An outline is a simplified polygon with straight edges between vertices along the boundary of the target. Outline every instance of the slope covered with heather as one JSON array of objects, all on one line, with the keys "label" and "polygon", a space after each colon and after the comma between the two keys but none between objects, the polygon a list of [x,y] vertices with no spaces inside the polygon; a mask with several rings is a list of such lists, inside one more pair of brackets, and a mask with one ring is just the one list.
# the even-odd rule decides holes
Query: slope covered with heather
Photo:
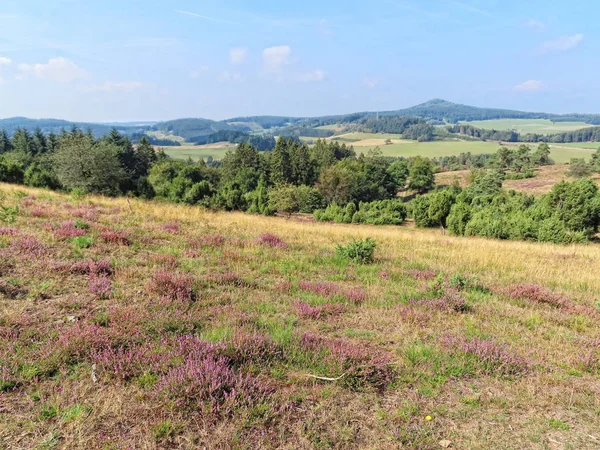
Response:
[{"label": "slope covered with heather", "polygon": [[[436,230],[335,224],[234,213],[211,213],[197,207],[121,198],[79,197],[2,184],[0,193],[0,444],[6,448],[407,448],[530,449],[564,448],[595,449],[600,439],[600,369],[599,248],[595,245],[562,246],[453,237]],[[368,237],[376,242],[374,261],[350,259],[335,247]]]}]

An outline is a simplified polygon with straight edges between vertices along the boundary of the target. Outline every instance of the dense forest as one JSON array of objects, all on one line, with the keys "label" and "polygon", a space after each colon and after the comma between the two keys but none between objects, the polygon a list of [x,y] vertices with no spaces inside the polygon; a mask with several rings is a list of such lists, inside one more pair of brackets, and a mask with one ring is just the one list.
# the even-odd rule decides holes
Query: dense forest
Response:
[{"label": "dense forest", "polygon": [[[82,194],[129,195],[225,210],[238,210],[262,214],[314,213],[317,220],[379,224],[401,224],[410,213],[419,226],[447,226],[452,233],[502,238],[563,242],[582,241],[594,236],[600,220],[600,199],[595,184],[582,182],[557,186],[552,195],[538,199],[502,191],[501,187],[504,177],[529,177],[536,166],[552,164],[549,145],[542,142],[535,151],[526,145],[514,148],[501,147],[495,155],[463,155],[432,160],[420,157],[406,159],[385,157],[377,150],[358,156],[352,148],[334,141],[318,140],[310,147],[293,139],[279,138],[271,151],[260,151],[248,142],[241,143],[220,162],[187,162],[171,160],[162,150],[156,151],[145,136],[136,147],[129,138],[114,130],[100,138],[76,128],[58,134],[18,130],[11,136],[0,130],[0,181],[23,184],[34,187],[65,190]],[[473,184],[464,191],[457,187],[435,189],[434,171],[455,168],[479,168]],[[577,161],[576,167],[584,166],[581,176],[600,169],[600,149],[590,162]],[[405,203],[396,196],[401,190],[419,194],[412,202]]]}]

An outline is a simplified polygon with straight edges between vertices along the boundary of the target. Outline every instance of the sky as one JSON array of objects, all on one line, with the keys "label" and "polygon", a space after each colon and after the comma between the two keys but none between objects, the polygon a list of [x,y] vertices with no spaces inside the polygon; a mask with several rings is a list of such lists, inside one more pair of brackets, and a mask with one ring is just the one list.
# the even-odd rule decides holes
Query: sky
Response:
[{"label": "sky", "polygon": [[165,120],[186,117],[221,119],[252,115],[313,116],[399,109],[437,98],[471,105],[559,113],[600,111],[600,29],[597,25],[600,3],[594,0],[564,1],[530,0],[305,0],[301,1],[267,0],[1,0],[0,5],[0,118],[19,116],[101,122]]}]

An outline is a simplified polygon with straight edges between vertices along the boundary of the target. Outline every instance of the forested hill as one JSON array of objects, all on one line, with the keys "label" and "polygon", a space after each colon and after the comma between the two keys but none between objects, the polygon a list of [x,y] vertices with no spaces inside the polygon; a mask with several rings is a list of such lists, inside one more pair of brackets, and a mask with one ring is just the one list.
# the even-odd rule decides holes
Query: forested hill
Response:
[{"label": "forested hill", "polygon": [[31,119],[20,117],[0,119],[0,128],[11,134],[18,128],[24,128],[30,131],[40,128],[44,133],[56,132],[76,126],[84,130],[91,129],[93,134],[99,136],[106,134],[112,127],[124,134],[130,135],[151,130],[182,137],[189,141],[220,132],[260,133],[265,130],[294,127],[306,128],[339,123],[354,123],[377,117],[407,117],[423,119],[429,121],[455,123],[463,121],[502,119],[548,119],[554,122],[583,122],[594,125],[600,125],[600,114],[555,114],[539,112],[529,112],[492,108],[483,108],[454,103],[439,99],[435,99],[409,108],[390,111],[371,112],[359,112],[350,114],[315,117],[263,116],[239,117],[221,121],[200,118],[187,118],[155,123],[80,123],[54,119]]},{"label": "forested hill", "polygon": [[149,126],[130,123],[124,124],[115,123],[107,124],[103,124],[80,122],[74,122],[56,119],[33,119],[22,117],[12,117],[14,118],[0,119],[0,129],[5,130],[10,136],[18,129],[24,129],[31,131],[38,129],[45,133],[59,133],[64,129],[68,130],[75,127],[85,130],[91,130],[95,136],[103,136],[109,132],[114,128],[123,133],[128,134],[146,130]]},{"label": "forested hill", "polygon": [[513,110],[490,108],[483,108],[454,103],[439,99],[435,99],[425,103],[401,110],[379,112],[380,116],[418,117],[430,120],[447,121],[445,122],[455,123],[459,121],[469,121],[503,119],[547,119],[556,122],[584,122],[590,124],[600,125],[600,114],[557,114],[537,112],[528,112]]}]

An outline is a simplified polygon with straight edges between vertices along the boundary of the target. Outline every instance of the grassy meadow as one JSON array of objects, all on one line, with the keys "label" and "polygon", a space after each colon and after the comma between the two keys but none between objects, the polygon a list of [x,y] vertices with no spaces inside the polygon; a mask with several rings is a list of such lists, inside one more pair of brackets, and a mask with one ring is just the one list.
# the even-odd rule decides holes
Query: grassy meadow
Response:
[{"label": "grassy meadow", "polygon": [[[563,164],[559,164],[548,166],[542,166],[535,169],[535,177],[521,180],[505,180],[503,186],[506,189],[536,195],[541,195],[549,193],[555,185],[562,181],[574,182],[576,178],[567,175],[570,166]],[[444,172],[435,174],[436,184],[446,186],[458,183],[462,187],[468,186],[470,182],[470,170],[460,170],[462,171]],[[600,174],[593,174],[592,177],[600,187]]]},{"label": "grassy meadow", "polygon": [[223,159],[228,150],[235,149],[236,145],[228,143],[219,143],[213,144],[199,146],[189,145],[184,145],[177,147],[163,147],[166,154],[175,159],[182,160],[187,160],[190,158],[195,161],[202,159],[206,159],[210,156],[214,159]]},{"label": "grassy meadow", "polygon": [[[600,441],[600,372],[599,245],[566,246],[452,237],[436,230],[313,223],[305,218],[283,218],[205,211],[200,208],[123,198],[75,197],[0,183],[4,223],[0,224],[0,436],[3,448],[81,449],[159,448],[430,449],[597,449]],[[336,254],[336,246],[369,236],[377,242],[374,263],[360,266]]]},{"label": "grassy meadow", "polygon": [[553,134],[577,130],[593,126],[582,122],[553,122],[547,119],[498,119],[494,120],[487,120],[479,121],[461,122],[478,128],[490,130],[514,130],[521,134],[533,133],[542,134]]}]

